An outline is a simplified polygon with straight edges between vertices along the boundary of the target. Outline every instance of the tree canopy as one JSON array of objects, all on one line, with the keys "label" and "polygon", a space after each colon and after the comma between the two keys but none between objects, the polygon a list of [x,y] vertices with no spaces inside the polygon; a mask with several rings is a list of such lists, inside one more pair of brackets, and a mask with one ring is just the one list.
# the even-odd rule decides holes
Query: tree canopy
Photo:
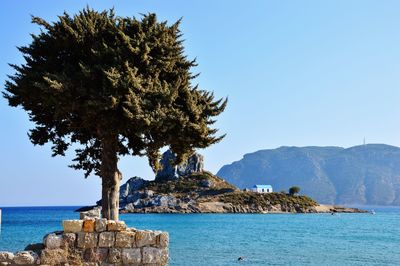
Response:
[{"label": "tree canopy", "polygon": [[211,127],[215,119],[226,107],[227,99],[215,99],[213,94],[192,84],[193,79],[198,75],[192,73],[192,69],[196,64],[195,60],[189,60],[184,53],[182,35],[179,29],[180,20],[170,26],[165,22],[158,22],[155,14],[143,15],[140,20],[133,17],[117,17],[112,10],[100,12],[87,8],[72,16],[66,13],[58,17],[58,21],[50,23],[38,17],[33,17],[31,21],[42,27],[39,35],[32,34],[32,41],[29,45],[18,48],[25,58],[25,65],[11,65],[17,72],[6,81],[4,96],[12,107],[20,106],[28,112],[30,119],[36,126],[30,130],[29,136],[32,143],[41,145],[51,142],[53,155],[64,155],[67,149],[74,143],[79,144],[72,168],[84,170],[86,178],[93,172],[102,177],[102,213],[104,218],[118,220],[119,200],[119,184],[122,176],[117,167],[118,157],[122,155],[147,156],[151,167],[155,170],[159,168],[160,149],[167,146],[177,155],[176,163],[180,163],[196,148],[204,148],[221,140],[225,136],[216,136],[217,129]]},{"label": "tree canopy", "polygon": [[294,195],[299,193],[300,191],[300,187],[296,186],[293,186],[289,188],[289,194],[293,196]]},{"label": "tree canopy", "polygon": [[155,14],[144,15],[139,19],[132,17],[117,17],[112,10],[100,12],[87,8],[72,16],[66,13],[58,17],[57,21],[51,23],[37,17],[32,17],[32,22],[42,27],[39,35],[32,34],[32,41],[29,45],[18,48],[25,58],[26,63],[22,65],[11,65],[17,72],[6,81],[4,96],[12,107],[20,106],[28,112],[30,120],[36,125],[28,134],[32,143],[41,145],[51,142],[53,155],[64,155],[65,151],[74,143],[80,144],[72,167],[85,170],[85,177],[94,172],[99,175],[101,162],[102,140],[115,138],[115,142],[117,155],[147,156],[151,167],[157,170],[161,147],[169,146],[177,155],[179,163],[196,148],[203,148],[221,140],[224,136],[216,136],[217,129],[210,127],[215,122],[214,118],[224,110],[227,103],[226,99],[214,99],[213,93],[201,89],[191,83],[197,75],[191,72],[196,64],[195,60],[189,60],[184,53],[182,34],[179,29],[180,20],[169,26],[167,22],[158,22]]}]

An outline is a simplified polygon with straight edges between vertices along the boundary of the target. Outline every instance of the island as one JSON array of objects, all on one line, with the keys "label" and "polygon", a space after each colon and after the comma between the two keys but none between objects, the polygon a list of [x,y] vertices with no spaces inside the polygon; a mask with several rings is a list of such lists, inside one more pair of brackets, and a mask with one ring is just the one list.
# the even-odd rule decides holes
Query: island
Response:
[{"label": "island", "polygon": [[[355,208],[349,208],[341,206],[320,204],[306,195],[294,195],[284,192],[258,193],[251,191],[243,191],[223,179],[204,170],[202,154],[194,153],[185,162],[174,166],[175,155],[169,150],[164,153],[160,161],[162,171],[157,172],[155,180],[151,181],[145,180],[139,177],[132,177],[120,187],[120,213],[264,213],[366,213],[367,211]],[[100,199],[92,208],[98,208],[102,205]],[[83,211],[91,209],[86,207],[77,211]]]}]

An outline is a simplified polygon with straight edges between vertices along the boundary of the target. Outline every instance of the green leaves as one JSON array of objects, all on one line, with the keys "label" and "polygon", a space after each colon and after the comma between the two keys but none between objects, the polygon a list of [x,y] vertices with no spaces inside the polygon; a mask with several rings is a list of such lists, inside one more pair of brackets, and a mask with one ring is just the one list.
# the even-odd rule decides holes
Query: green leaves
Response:
[{"label": "green leaves", "polygon": [[216,118],[226,107],[226,99],[214,99],[213,93],[198,89],[191,84],[192,79],[196,77],[191,71],[197,62],[186,58],[179,28],[180,20],[170,26],[165,22],[158,22],[155,14],[147,14],[138,19],[131,17],[117,17],[112,10],[100,12],[87,8],[73,16],[63,13],[56,22],[50,23],[38,17],[32,17],[32,22],[38,24],[42,30],[39,35],[32,35],[32,42],[28,46],[19,48],[27,62],[21,66],[13,66],[16,72],[6,82],[6,91],[3,95],[11,106],[22,106],[30,115],[30,119],[37,125],[30,133],[30,139],[35,144],[43,145],[48,142],[53,144],[53,155],[63,155],[72,142],[80,144],[81,148],[76,151],[74,168],[83,169],[87,176],[93,171],[97,174],[101,163],[102,141],[106,136],[117,136],[118,142],[117,154],[122,155],[129,154],[149,157],[149,164],[157,170],[161,147],[169,146],[177,155],[179,160],[184,158],[196,148],[203,148],[220,141],[223,136],[216,136],[217,130],[209,126],[214,123]]}]

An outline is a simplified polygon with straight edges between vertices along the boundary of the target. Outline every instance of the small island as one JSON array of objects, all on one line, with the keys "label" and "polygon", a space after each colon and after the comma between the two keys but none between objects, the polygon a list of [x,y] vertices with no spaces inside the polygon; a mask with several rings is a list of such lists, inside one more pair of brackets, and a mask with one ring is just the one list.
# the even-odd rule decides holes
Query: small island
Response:
[{"label": "small island", "polygon": [[[203,156],[197,153],[192,154],[186,161],[178,165],[174,165],[175,155],[169,150],[164,153],[160,162],[162,170],[157,172],[155,180],[151,181],[145,180],[139,177],[133,177],[120,187],[120,213],[127,213],[337,213],[341,212],[352,213],[366,213],[367,211],[339,206],[319,204],[308,196],[282,192],[260,193],[249,191],[243,191],[219,177],[203,169]],[[101,201],[98,201],[96,207],[101,205]],[[78,211],[86,210],[91,208],[83,208]]]}]

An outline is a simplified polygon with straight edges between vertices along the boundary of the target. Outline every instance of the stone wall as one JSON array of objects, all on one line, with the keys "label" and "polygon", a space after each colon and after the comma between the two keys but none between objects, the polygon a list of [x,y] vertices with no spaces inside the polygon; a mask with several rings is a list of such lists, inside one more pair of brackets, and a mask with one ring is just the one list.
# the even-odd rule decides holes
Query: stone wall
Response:
[{"label": "stone wall", "polygon": [[89,218],[84,220],[67,220],[63,221],[63,231],[54,232],[45,236],[42,243],[30,245],[23,251],[14,253],[8,252],[0,252],[0,265],[85,265],[89,266],[106,265],[168,265],[168,254],[169,236],[167,232],[144,230],[137,230],[133,228],[127,228],[123,221],[114,221],[105,219],[93,218]]}]

